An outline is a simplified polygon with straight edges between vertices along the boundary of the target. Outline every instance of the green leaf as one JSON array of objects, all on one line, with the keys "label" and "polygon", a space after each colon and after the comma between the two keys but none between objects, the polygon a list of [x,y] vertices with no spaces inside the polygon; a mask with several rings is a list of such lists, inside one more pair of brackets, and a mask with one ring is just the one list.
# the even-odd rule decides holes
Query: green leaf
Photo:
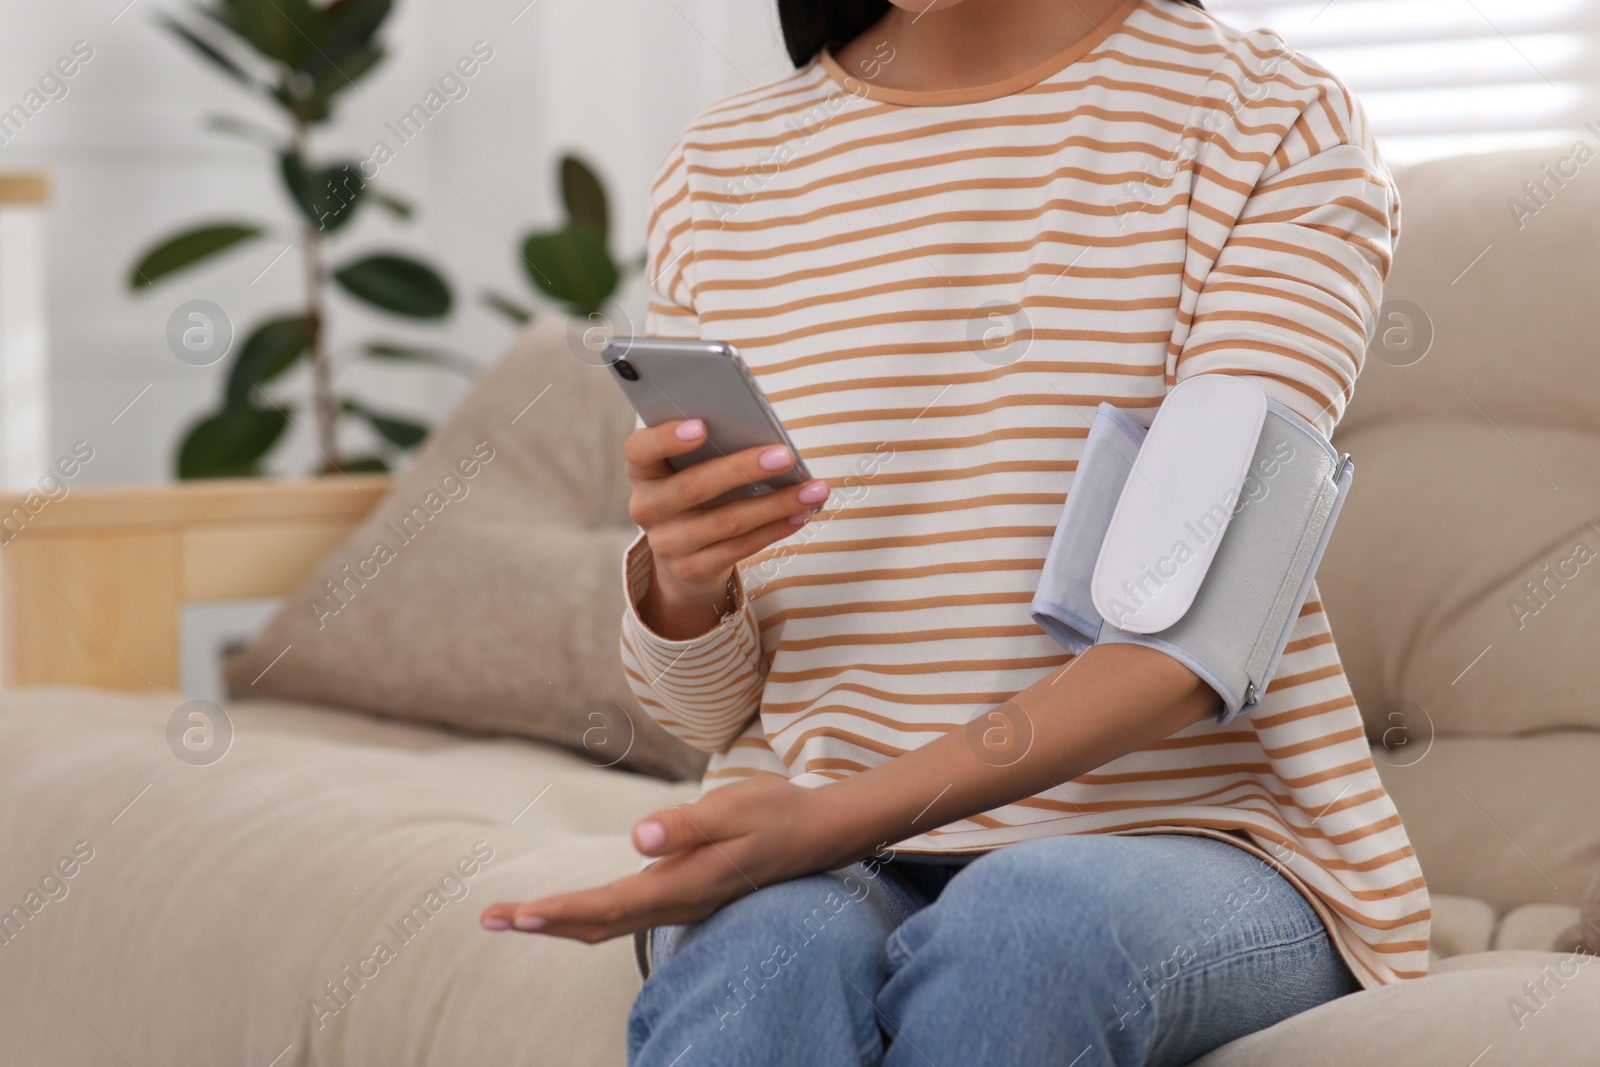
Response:
[{"label": "green leaf", "polygon": [[449,313],[452,303],[452,294],[446,281],[429,266],[409,257],[393,254],[377,254],[357,261],[335,271],[333,277],[349,294],[381,309],[414,318],[441,318]]},{"label": "green leaf", "polygon": [[414,206],[407,200],[396,195],[378,190],[369,186],[368,194],[374,203],[388,211],[397,218],[404,220],[408,220],[412,218],[415,212]]},{"label": "green leaf", "polygon": [[560,160],[560,181],[564,205],[572,222],[588,226],[604,241],[608,234],[608,209],[606,195],[598,176],[579,157],[568,155]]},{"label": "green leaf", "polygon": [[387,53],[381,45],[374,45],[358,51],[344,58],[335,66],[327,67],[314,77],[310,90],[305,96],[303,104],[308,123],[320,123],[331,117],[333,101],[338,94],[358,86],[358,81],[373,69],[385,58]]},{"label": "green leaf", "polygon": [[533,320],[533,312],[510,298],[490,290],[485,290],[480,293],[480,300],[487,307],[499,313],[517,325],[524,325]]},{"label": "green leaf", "polygon": [[262,90],[261,80],[246,70],[231,56],[168,14],[158,14],[155,18],[165,29],[198,53],[225,74],[250,90]]},{"label": "green leaf", "polygon": [[177,473],[180,478],[247,477],[259,475],[259,461],[276,443],[288,425],[288,416],[281,410],[244,407],[225,410],[203,418],[191,425],[180,446],[177,461]]},{"label": "green leaf", "polygon": [[346,473],[382,473],[390,470],[389,464],[383,458],[373,455],[367,455],[348,459],[339,464],[339,471]]},{"label": "green leaf", "polygon": [[393,0],[334,0],[321,10],[318,45],[322,52],[334,62],[342,65],[343,60],[368,46],[377,31],[390,14]]},{"label": "green leaf", "polygon": [[219,7],[201,10],[229,29],[265,57],[279,62],[293,70],[304,70],[309,58],[315,55],[314,37],[320,28],[318,11],[309,0],[219,0]]},{"label": "green leaf", "polygon": [[522,250],[524,265],[533,284],[553,299],[566,303],[574,313],[583,315],[599,310],[603,302],[615,291],[620,276],[602,238],[586,225],[573,224],[562,230],[530,235],[525,239]]},{"label": "green leaf", "polygon": [[288,370],[306,352],[309,342],[307,319],[303,316],[287,316],[267,321],[255,329],[241,347],[231,367],[225,391],[225,407],[231,410],[250,406],[252,388],[268,382]]},{"label": "green leaf", "polygon": [[312,228],[329,233],[337,231],[354,217],[366,186],[354,164],[347,163],[323,168],[308,168],[296,152],[285,152],[280,155],[280,174],[300,212]]},{"label": "green leaf", "polygon": [[263,84],[232,58],[189,28],[166,14],[156,16],[159,24],[189,45],[209,62],[246,87],[258,91],[264,88]]},{"label": "green leaf", "polygon": [[135,289],[149,286],[166,275],[201,262],[242,242],[259,236],[264,232],[262,228],[249,224],[232,222],[209,224],[186,231],[170,238],[146,252],[132,270],[128,280],[129,287]]},{"label": "green leaf", "polygon": [[429,428],[423,424],[401,417],[378,412],[350,400],[344,400],[340,406],[345,412],[358,416],[368,422],[375,431],[386,440],[400,448],[409,450],[421,443],[427,436]]},{"label": "green leaf", "polygon": [[475,376],[481,368],[476,362],[462,355],[438,349],[383,342],[374,342],[367,345],[364,351],[368,356],[387,361],[412,362],[432,365],[458,372],[470,377]]}]

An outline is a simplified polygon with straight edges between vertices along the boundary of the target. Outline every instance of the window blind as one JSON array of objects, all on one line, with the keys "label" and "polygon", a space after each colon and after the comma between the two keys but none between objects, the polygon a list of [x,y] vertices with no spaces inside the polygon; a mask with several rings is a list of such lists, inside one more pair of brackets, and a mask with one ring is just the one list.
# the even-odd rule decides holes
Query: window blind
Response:
[{"label": "window blind", "polygon": [[1569,144],[1580,135],[1593,144],[1600,140],[1600,0],[1313,0],[1303,3],[1262,0],[1207,0],[1206,6],[1224,21],[1241,28],[1266,26],[1279,32],[1291,47],[1325,64],[1361,98],[1389,163],[1398,164],[1436,157],[1540,144]]}]

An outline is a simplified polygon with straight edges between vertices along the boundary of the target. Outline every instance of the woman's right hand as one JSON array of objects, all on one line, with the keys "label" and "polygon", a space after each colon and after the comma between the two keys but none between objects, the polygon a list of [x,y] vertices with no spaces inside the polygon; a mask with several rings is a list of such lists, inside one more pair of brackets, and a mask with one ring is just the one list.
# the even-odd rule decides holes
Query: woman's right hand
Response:
[{"label": "woman's right hand", "polygon": [[708,508],[700,506],[741,485],[758,482],[791,468],[795,457],[783,445],[759,446],[709,460],[677,472],[666,460],[698,449],[705,439],[705,425],[701,419],[686,419],[634,430],[624,443],[628,475],[633,487],[628,508],[633,521],[644,530],[654,558],[653,582],[638,604],[641,618],[657,633],[670,639],[685,639],[709,631],[733,602],[729,581],[738,562],[795,532],[810,519],[812,510],[828,498],[829,485],[820,479]]}]

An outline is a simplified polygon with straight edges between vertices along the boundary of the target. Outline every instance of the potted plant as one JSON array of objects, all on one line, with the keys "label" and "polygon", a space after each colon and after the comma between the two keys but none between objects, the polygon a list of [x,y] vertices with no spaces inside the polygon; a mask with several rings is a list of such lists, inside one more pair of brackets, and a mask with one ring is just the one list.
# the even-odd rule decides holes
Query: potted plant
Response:
[{"label": "potted plant", "polygon": [[[304,304],[258,323],[230,353],[223,393],[216,408],[189,426],[176,457],[177,474],[184,478],[255,475],[290,424],[291,405],[272,400],[261,388],[305,360],[310,366],[314,439],[323,472],[386,470],[394,455],[416,447],[427,434],[427,426],[376,410],[359,399],[335,394],[327,320],[336,295],[413,322],[436,321],[451,313],[452,290],[440,272],[415,257],[386,249],[333,259],[342,231],[369,204],[403,222],[414,214],[408,202],[373,186],[362,162],[351,159],[313,160],[309,142],[314,129],[330,120],[337,101],[385,58],[379,35],[393,0],[215,0],[195,7],[186,22],[163,14],[159,23],[219,72],[256,94],[275,114],[272,127],[229,115],[210,115],[206,124],[217,132],[241,137],[265,149],[296,217],[292,225],[304,276]],[[132,290],[146,290],[171,274],[197,266],[269,233],[269,227],[256,221],[210,220],[161,240],[140,257],[127,278]],[[382,360],[430,364],[471,372],[472,361],[431,346],[384,339],[363,344],[361,355]],[[364,422],[382,443],[378,452],[350,457],[341,445],[339,425],[349,419]]]}]

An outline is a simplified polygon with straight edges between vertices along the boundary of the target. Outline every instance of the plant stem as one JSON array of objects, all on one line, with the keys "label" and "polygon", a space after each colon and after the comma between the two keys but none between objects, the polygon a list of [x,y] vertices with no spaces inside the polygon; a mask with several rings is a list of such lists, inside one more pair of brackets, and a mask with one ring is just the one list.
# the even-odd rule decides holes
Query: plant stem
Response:
[{"label": "plant stem", "polygon": [[[327,349],[324,327],[324,295],[327,279],[321,232],[305,224],[302,228],[303,257],[306,279],[306,318],[308,352],[311,364],[313,401],[318,448],[324,461],[323,474],[332,474],[342,469],[337,440],[338,409],[333,395],[331,357]],[[297,120],[294,131],[292,151],[303,159],[305,128]]]},{"label": "plant stem", "polygon": [[323,473],[336,473],[341,467],[337,441],[338,409],[333,395],[331,357],[327,349],[324,327],[323,296],[326,280],[321,234],[306,225],[304,234],[307,286],[307,340],[312,373],[312,385],[318,445],[325,462]]}]

